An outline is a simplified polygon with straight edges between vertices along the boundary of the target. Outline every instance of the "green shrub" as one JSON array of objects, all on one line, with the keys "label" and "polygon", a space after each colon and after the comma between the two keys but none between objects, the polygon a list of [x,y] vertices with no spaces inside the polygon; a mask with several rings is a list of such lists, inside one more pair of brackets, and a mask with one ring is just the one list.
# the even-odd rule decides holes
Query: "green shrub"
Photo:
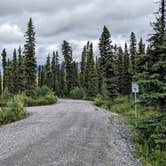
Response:
[{"label": "green shrub", "polygon": [[5,88],[4,92],[3,93],[0,97],[0,107],[6,107],[7,102],[11,99],[12,96],[11,95],[8,90],[8,89]]},{"label": "green shrub", "polygon": [[22,95],[16,95],[18,96],[14,96],[8,103],[7,101],[7,106],[3,108],[2,109],[0,112],[0,124],[2,125],[17,121],[18,120],[20,120],[26,117],[27,115],[27,114],[24,110],[24,99]]},{"label": "green shrub", "polygon": [[77,87],[73,89],[70,93],[70,97],[73,99],[85,99],[86,97],[86,93],[84,89],[82,88]]},{"label": "green shrub", "polygon": [[33,91],[34,95],[33,98],[36,98],[45,96],[50,93],[53,92],[46,86],[41,86],[43,87],[39,87],[35,88],[34,93]]},{"label": "green shrub", "polygon": [[37,99],[25,96],[24,98],[25,106],[37,106],[44,105],[55,104],[56,103],[58,99],[57,96],[56,96],[51,92],[50,92],[44,96],[36,98]]}]

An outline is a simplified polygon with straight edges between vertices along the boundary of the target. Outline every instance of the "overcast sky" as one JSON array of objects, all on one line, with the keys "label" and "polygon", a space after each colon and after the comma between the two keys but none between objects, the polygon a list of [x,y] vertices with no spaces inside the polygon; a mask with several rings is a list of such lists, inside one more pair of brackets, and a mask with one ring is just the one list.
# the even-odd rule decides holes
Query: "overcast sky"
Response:
[{"label": "overcast sky", "polygon": [[150,22],[154,19],[153,13],[157,10],[156,0],[5,0],[1,1],[0,10],[0,49],[5,48],[7,49],[8,54],[12,55],[12,51],[14,47],[18,47],[21,43],[22,46],[24,42],[24,33],[27,28],[27,23],[30,17],[32,17],[35,26],[37,45],[37,58],[39,63],[43,63],[48,53],[61,48],[62,40],[68,40],[71,44],[73,48],[73,55],[75,59],[79,60],[81,51],[84,43],[89,40],[92,41],[97,49],[98,42],[103,26],[106,25],[110,30],[113,42],[122,45],[129,40],[130,32],[134,31],[138,37],[143,36],[144,40],[146,40],[148,35],[151,31]]}]

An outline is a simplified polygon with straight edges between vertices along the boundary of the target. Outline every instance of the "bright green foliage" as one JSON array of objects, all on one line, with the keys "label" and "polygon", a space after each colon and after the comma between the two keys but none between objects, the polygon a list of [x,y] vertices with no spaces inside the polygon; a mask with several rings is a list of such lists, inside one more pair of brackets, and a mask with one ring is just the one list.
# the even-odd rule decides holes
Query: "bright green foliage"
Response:
[{"label": "bright green foliage", "polygon": [[1,55],[2,56],[2,60],[3,74],[3,91],[6,87],[6,81],[7,83],[6,76],[6,72],[7,60],[7,56],[6,51],[4,48]]},{"label": "bright green foliage", "polygon": [[26,88],[26,93],[29,97],[30,96],[34,94],[32,93],[34,88],[35,88],[36,84],[36,65],[37,67],[36,63],[35,50],[35,35],[34,28],[31,17],[28,24],[28,28],[26,34],[25,32],[25,36],[26,42],[24,46],[25,62],[25,72],[26,80],[25,84]]},{"label": "bright green foliage", "polygon": [[26,106],[36,106],[45,105],[54,104],[56,103],[58,99],[57,96],[54,95],[54,94],[48,87],[44,86],[43,87],[34,89],[33,94],[35,95],[32,97],[24,96],[24,101]]},{"label": "bright green foliage", "polygon": [[86,85],[87,85],[86,89],[87,87],[87,93],[89,97],[95,97],[97,94],[98,90],[97,75],[96,66],[94,60],[93,48],[93,44],[92,43],[90,44],[89,53],[87,59],[87,64],[86,68],[87,80]]},{"label": "bright green foliage", "polygon": [[131,68],[132,74],[135,74],[136,67],[136,63],[137,49],[137,44],[136,37],[134,32],[132,32],[130,38],[130,49],[131,63]]},{"label": "bright green foliage", "polygon": [[7,101],[7,107],[3,108],[1,112],[0,110],[0,125],[3,125],[23,119],[27,117],[27,114],[24,109],[24,101],[23,96],[17,95],[18,96],[14,96],[8,103]]}]

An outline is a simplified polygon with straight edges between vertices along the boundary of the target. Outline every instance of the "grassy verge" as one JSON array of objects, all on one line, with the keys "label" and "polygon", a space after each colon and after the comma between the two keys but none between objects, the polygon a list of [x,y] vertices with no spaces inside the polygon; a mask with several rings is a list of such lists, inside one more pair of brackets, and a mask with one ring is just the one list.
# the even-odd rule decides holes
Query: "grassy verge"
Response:
[{"label": "grassy verge", "polygon": [[[144,166],[165,166],[166,160],[166,151],[165,147],[166,143],[166,116],[165,114],[161,116],[159,111],[157,111],[153,108],[149,107],[144,107],[139,104],[137,104],[138,112],[138,116],[136,120],[134,109],[134,103],[131,99],[124,97],[117,98],[113,103],[110,99],[106,99],[100,96],[99,96],[95,99],[94,104],[96,105],[104,108],[111,111],[119,114],[123,116],[129,124],[131,124],[136,130],[134,131],[136,131],[133,135],[133,141],[135,144],[137,150],[134,154],[135,157],[140,158],[141,161]],[[138,125],[136,128],[136,121]]]}]

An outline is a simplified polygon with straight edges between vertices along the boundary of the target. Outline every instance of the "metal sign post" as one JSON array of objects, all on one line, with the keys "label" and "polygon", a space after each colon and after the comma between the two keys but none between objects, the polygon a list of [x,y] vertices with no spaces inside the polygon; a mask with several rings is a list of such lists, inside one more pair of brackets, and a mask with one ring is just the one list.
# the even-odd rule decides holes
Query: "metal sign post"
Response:
[{"label": "metal sign post", "polygon": [[136,123],[135,121],[136,128],[138,124],[137,123],[138,116],[137,111],[137,93],[139,93],[139,85],[137,83],[133,83],[132,86],[132,93],[134,93],[134,101],[135,113]]}]

